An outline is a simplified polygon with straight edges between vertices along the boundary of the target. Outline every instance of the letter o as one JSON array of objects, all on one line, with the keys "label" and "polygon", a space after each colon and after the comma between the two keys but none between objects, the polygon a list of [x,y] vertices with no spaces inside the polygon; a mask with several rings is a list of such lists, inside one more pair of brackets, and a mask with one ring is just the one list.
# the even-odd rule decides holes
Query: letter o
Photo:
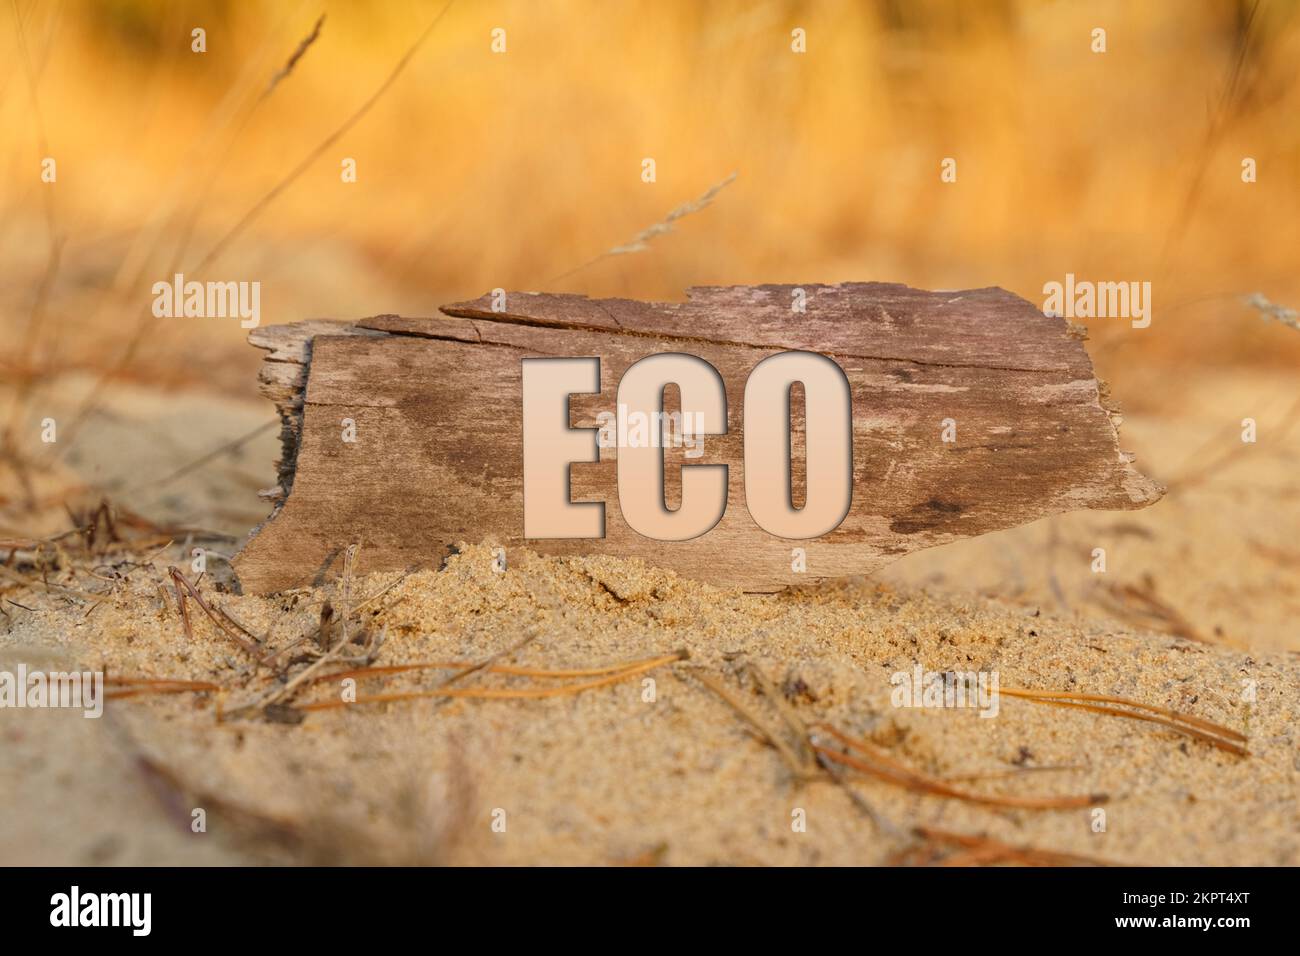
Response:
[{"label": "letter o", "polygon": [[[852,422],[850,385],[841,367],[827,356],[809,352],[789,351],[764,359],[752,370],[744,391],[744,482],[747,507],[755,523],[770,534],[789,539],[814,539],[835,530],[847,515],[852,503]],[[805,396],[806,498],[804,508],[793,507],[791,461],[791,388],[796,381],[803,384]]]}]

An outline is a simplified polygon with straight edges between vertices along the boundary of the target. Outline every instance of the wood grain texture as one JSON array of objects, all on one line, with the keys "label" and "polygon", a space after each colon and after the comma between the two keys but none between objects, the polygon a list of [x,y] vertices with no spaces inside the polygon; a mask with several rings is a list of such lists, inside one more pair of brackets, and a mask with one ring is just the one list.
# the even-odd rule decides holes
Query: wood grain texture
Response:
[{"label": "wood grain texture", "polygon": [[[762,591],[829,577],[865,573],[910,552],[1075,509],[1133,509],[1155,502],[1163,490],[1136,470],[1119,448],[1116,427],[1077,331],[1000,288],[930,293],[893,284],[805,285],[806,313],[791,312],[792,286],[692,289],[681,304],[510,292],[504,312],[492,312],[489,298],[447,306],[436,318],[379,316],[356,323],[318,322],[260,328],[249,339],[267,351],[262,387],[282,411],[285,449],[275,511],[235,560],[241,585],[262,593],[312,583],[332,571],[347,543],[362,542],[360,571],[437,566],[458,542],[486,541],[556,554],[602,553],[636,557],[711,583]],[[686,461],[678,450],[666,451],[669,505],[681,484],[677,465],[728,464],[730,471],[727,511],[713,531],[687,542],[653,542],[630,529],[620,513],[615,478],[617,449],[601,449],[599,462],[572,465],[572,500],[606,502],[604,539],[522,541],[521,359],[530,356],[600,356],[602,392],[571,401],[571,426],[594,428],[598,411],[614,411],[617,385],[627,367],[646,356],[673,351],[695,354],[718,368],[728,391],[728,434],[706,438],[703,457]],[[837,361],[849,380],[853,405],[853,498],[849,514],[835,532],[808,542],[776,538],[755,525],[745,505],[742,396],[750,370],[766,356],[791,348],[819,352]],[[791,570],[791,548],[807,551],[807,574]],[[941,442],[941,421],[957,421],[956,442]],[[345,417],[356,422],[356,443],[340,440]]]}]

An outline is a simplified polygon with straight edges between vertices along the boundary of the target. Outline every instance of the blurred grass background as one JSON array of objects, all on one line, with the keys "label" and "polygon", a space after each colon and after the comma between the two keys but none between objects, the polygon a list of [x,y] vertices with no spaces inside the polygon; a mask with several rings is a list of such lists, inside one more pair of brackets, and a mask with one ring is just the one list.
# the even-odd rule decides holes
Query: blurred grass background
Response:
[{"label": "blurred grass background", "polygon": [[[235,320],[152,318],[150,285],[180,270],[190,279],[260,280],[264,323],[394,312],[422,315],[495,287],[676,299],[692,284],[882,280],[935,289],[1001,285],[1041,305],[1043,283],[1064,278],[1153,281],[1153,326],[1139,332],[1114,319],[1088,322],[1097,366],[1130,411],[1176,402],[1200,379],[1223,368],[1295,369],[1300,336],[1260,320],[1239,299],[1252,291],[1292,306],[1300,305],[1300,87],[1300,10],[1288,0],[1101,0],[859,0],[855,2],[514,2],[456,1],[373,108],[263,207],[258,202],[370,98],[443,6],[443,2],[5,0],[0,35],[0,380],[16,397],[4,444],[13,456],[55,397],[76,394],[74,417],[122,386],[184,406],[199,450],[222,430],[197,394],[255,402],[259,358]],[[639,253],[590,261],[737,171],[715,202]],[[324,13],[319,37],[268,95],[271,80]],[[958,160],[958,183],[940,182],[941,158]],[[42,157],[57,159],[57,184],[40,181]],[[340,182],[342,158],[357,160],[358,183]],[[1240,181],[1244,156],[1257,159],[1258,183]],[[642,158],[657,160],[657,182],[641,182]],[[193,28],[207,30],[207,53],[191,52]],[[491,52],[491,30],[505,28],[507,53]],[[806,30],[807,53],[791,52],[793,28]],[[1107,53],[1090,50],[1095,27],[1107,30]],[[226,246],[219,244],[252,209],[261,210]],[[99,454],[123,454],[110,440]]]}]

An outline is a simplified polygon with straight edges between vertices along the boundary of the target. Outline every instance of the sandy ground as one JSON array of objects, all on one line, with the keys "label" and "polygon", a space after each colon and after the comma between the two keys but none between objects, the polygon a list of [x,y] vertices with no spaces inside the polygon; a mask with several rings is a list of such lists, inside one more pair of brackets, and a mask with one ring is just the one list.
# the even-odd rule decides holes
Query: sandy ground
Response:
[{"label": "sandy ground", "polygon": [[[941,600],[863,581],[762,597],[723,592],[630,561],[517,557],[504,574],[493,570],[491,549],[478,545],[452,558],[444,570],[408,577],[362,613],[368,629],[388,629],[379,662],[484,661],[535,634],[533,642],[500,661],[547,669],[584,668],[686,650],[690,658],[574,695],[532,700],[420,699],[313,712],[299,725],[215,717],[215,696],[227,711],[266,687],[247,656],[207,621],[196,621],[192,643],[156,588],[157,569],[138,566],[90,616],[53,596],[25,595],[34,611],[14,609],[0,651],[4,666],[108,666],[112,674],[214,681],[230,691],[109,701],[100,721],[63,711],[11,712],[4,723],[2,857],[10,863],[209,862],[280,859],[337,862],[879,864],[918,844],[910,829],[925,826],[1115,862],[1155,864],[1295,864],[1300,853],[1296,724],[1300,666],[1293,655],[1253,655],[1167,636],[1055,619],[981,599]],[[758,691],[750,667],[763,672],[798,719],[865,736],[898,761],[976,792],[1006,795],[1095,795],[1083,806],[1059,811],[989,808],[869,779],[800,780],[737,712],[703,684],[699,674],[720,683],[768,727],[782,728],[779,705]],[[891,705],[889,675],[919,663],[931,670],[997,670],[1002,685],[1115,694],[1191,713],[1248,734],[1250,757],[1240,757],[1148,724],[1002,697],[998,717],[986,720],[972,710],[898,708]],[[275,599],[212,597],[249,629],[281,647],[318,622],[323,593],[302,591]],[[361,681],[361,695],[435,685],[451,673],[439,670]],[[529,678],[479,671],[453,687],[537,687]],[[298,700],[339,700],[341,684],[326,681]],[[377,593],[386,582],[377,576],[356,584],[358,596]],[[209,812],[207,832],[189,830],[196,806]],[[1255,703],[1241,700],[1246,678],[1258,684]],[[845,786],[884,820],[874,824]],[[1095,832],[1096,808],[1104,810],[1105,832]]]},{"label": "sandy ground", "polygon": [[[164,572],[170,563],[187,569],[191,544],[212,549],[201,593],[275,650],[313,631],[325,602],[341,607],[340,584],[265,598],[238,595],[223,559],[238,543],[210,532],[247,528],[263,511],[252,491],[271,473],[273,433],[167,483],[157,479],[270,417],[258,402],[213,408],[182,392],[167,404],[122,389],[92,431],[114,454],[85,451],[41,478],[49,490],[92,481],[119,489],[117,501],[199,530],[167,549],[100,542],[89,553],[69,539],[0,582],[0,670],[105,668],[110,676],[207,681],[221,690],[111,699],[99,721],[68,711],[0,711],[0,859],[7,863],[232,863],[236,862],[830,864],[1006,860],[915,833],[917,827],[1119,864],[1300,864],[1299,640],[1294,630],[1300,519],[1294,475],[1300,436],[1279,436],[1281,407],[1256,412],[1275,440],[1247,447],[1208,410],[1240,406],[1271,383],[1241,377],[1208,383],[1205,402],[1178,402],[1179,413],[1131,415],[1123,442],[1172,493],[1141,513],[1080,513],[912,556],[874,576],[762,597],[720,590],[630,561],[543,558],[515,551],[501,574],[487,545],[468,544],[439,571],[354,581],[351,604],[382,593],[350,620],[354,633],[387,635],[375,663],[492,663],[447,685],[470,693],[564,687],[601,678],[517,676],[498,668],[590,669],[684,652],[688,655],[594,687],[540,698],[436,697],[367,704],[366,695],[433,689],[456,671],[428,669],[359,680],[360,703],[307,713],[299,724],[231,715],[275,686],[274,677],[191,604],[193,639],[187,638]],[[890,677],[919,665],[930,671],[996,671],[1002,686],[1116,695],[1203,718],[1247,734],[1249,757],[1237,756],[1160,726],[1003,696],[996,719],[969,710],[894,707]],[[826,725],[870,741],[889,759],[976,795],[1082,798],[1068,809],[1011,809],[923,793],[843,767],[838,777],[788,761],[764,733],[802,756],[796,728]],[[342,701],[343,684],[329,680],[303,689],[293,703]],[[1188,448],[1198,463],[1231,453],[1210,475],[1189,480]],[[1092,573],[1092,548],[1107,548],[1107,573]],[[306,656],[283,672],[292,678],[312,663]],[[207,830],[193,833],[194,810],[202,808]],[[842,751],[826,729],[813,740]],[[764,730],[719,696],[718,686]]]}]

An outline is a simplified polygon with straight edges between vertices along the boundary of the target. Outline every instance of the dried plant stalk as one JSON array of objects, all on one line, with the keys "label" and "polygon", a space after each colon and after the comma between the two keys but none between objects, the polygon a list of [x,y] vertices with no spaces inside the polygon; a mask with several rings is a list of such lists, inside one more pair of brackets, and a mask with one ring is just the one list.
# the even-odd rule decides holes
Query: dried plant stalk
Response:
[{"label": "dried plant stalk", "polygon": [[[1092,857],[1024,846],[1014,846],[986,836],[961,834],[928,827],[917,827],[913,832],[924,842],[895,854],[890,861],[890,865],[912,865],[969,866],[1005,863],[1026,866],[1112,866],[1110,862]],[[942,846],[957,847],[958,851],[940,859],[918,860],[920,856],[930,850],[932,858],[935,850]]]},{"label": "dried plant stalk", "polygon": [[621,670],[597,679],[560,687],[540,688],[472,688],[442,687],[426,690],[387,693],[358,697],[355,701],[331,700],[299,705],[298,709],[305,711],[327,710],[369,703],[382,703],[427,698],[458,697],[472,699],[539,699],[572,695],[621,681],[669,663],[685,659],[684,651],[632,663]]},{"label": "dried plant stalk", "polygon": [[816,768],[798,755],[780,735],[769,730],[759,718],[755,715],[716,679],[700,671],[695,671],[692,676],[720,698],[757,731],[761,738],[776,750],[796,778],[803,778],[816,773]]},{"label": "dried plant stalk", "polygon": [[1021,797],[978,794],[952,787],[944,782],[911,769],[884,754],[865,741],[853,738],[828,725],[818,726],[844,745],[868,757],[871,762],[864,761],[849,754],[813,744],[815,750],[829,759],[859,771],[897,783],[915,791],[984,805],[1020,809],[1064,809],[1094,806],[1109,799],[1106,794],[1090,794],[1056,797]]},{"label": "dried plant stalk", "polygon": [[298,62],[318,39],[326,16],[322,13],[316,21],[311,31],[298,45],[282,68],[274,74],[261,98],[264,99],[271,94],[278,85],[292,73]]},{"label": "dried plant stalk", "polygon": [[[478,667],[474,663],[462,661],[430,661],[354,669],[315,676],[305,683],[312,684],[334,679],[375,677],[424,670],[451,670],[467,673]],[[503,664],[493,664],[480,668],[483,672],[546,679],[563,679],[601,676],[623,670],[629,665],[625,662],[591,668],[567,669],[549,669]]]},{"label": "dried plant stalk", "polygon": [[738,172],[732,172],[729,176],[709,188],[706,192],[696,199],[685,202],[670,211],[664,219],[642,230],[626,242],[615,246],[586,262],[566,272],[554,277],[551,281],[559,281],[610,257],[641,252],[648,248],[648,243],[657,237],[672,231],[675,222],[690,215],[701,211],[710,205],[719,193],[737,178]]},{"label": "dried plant stalk", "polygon": [[[1114,696],[1041,691],[1002,687],[999,693],[1040,703],[1085,710],[1111,716],[1118,716],[1157,724],[1241,756],[1250,755],[1244,745],[1248,739],[1245,735],[1218,724],[1164,708]],[[1103,703],[1121,705],[1138,711],[1102,706]]]},{"label": "dried plant stalk", "polygon": [[176,566],[168,567],[168,574],[172,578],[178,606],[187,640],[193,642],[193,634],[188,607],[187,598],[192,598],[213,622],[221,632],[229,637],[260,663],[260,649],[255,642],[246,638],[238,632],[241,626],[227,615],[220,616],[205,601],[196,587],[188,581]]}]

